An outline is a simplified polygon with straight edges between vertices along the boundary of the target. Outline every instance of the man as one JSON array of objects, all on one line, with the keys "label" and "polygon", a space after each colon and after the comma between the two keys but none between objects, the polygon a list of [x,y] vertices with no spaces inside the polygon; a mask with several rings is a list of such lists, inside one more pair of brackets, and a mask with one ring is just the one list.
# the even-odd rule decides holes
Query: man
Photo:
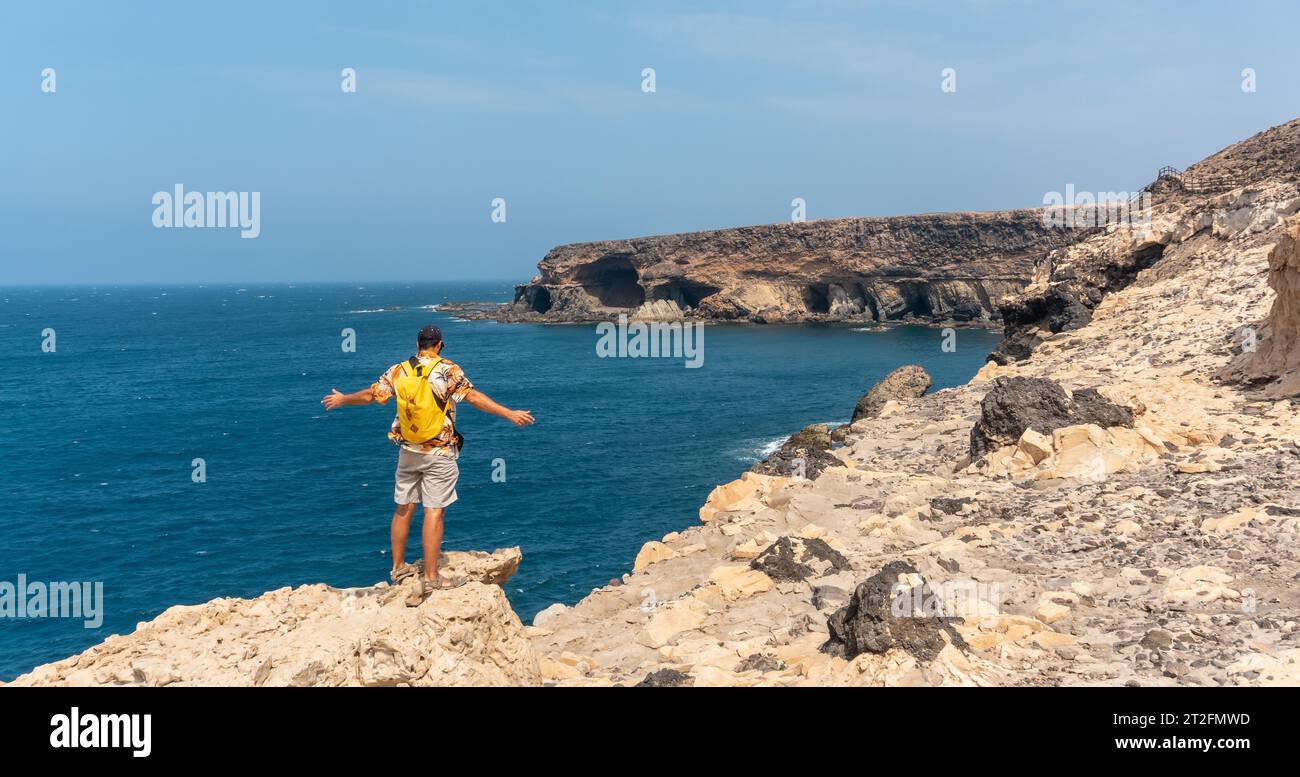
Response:
[{"label": "man", "polygon": [[455,429],[456,403],[464,401],[478,409],[503,418],[520,427],[535,423],[530,411],[508,409],[474,388],[458,365],[440,356],[444,344],[440,328],[429,324],[419,331],[417,339],[418,354],[407,361],[391,366],[372,386],[346,395],[335,389],[320,401],[327,411],[345,405],[383,404],[398,395],[397,412],[387,437],[400,446],[394,497],[396,504],[390,530],[393,564],[390,576],[395,583],[415,572],[415,565],[404,563],[405,546],[417,501],[425,506],[422,539],[424,556],[423,595],[440,586],[438,571],[445,508],[457,499],[455,488],[458,477],[457,459],[462,439]]}]

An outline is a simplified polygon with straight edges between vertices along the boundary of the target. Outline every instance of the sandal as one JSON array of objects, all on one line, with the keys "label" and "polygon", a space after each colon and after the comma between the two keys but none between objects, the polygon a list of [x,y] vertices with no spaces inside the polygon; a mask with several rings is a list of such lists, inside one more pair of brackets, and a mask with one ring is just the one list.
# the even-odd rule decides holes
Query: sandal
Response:
[{"label": "sandal", "polygon": [[419,605],[429,597],[434,590],[448,590],[455,587],[451,582],[441,578],[436,581],[432,581],[425,579],[421,579],[419,590],[412,590],[407,596],[405,602],[406,606],[414,607]]},{"label": "sandal", "polygon": [[422,583],[423,595],[427,597],[432,590],[449,590],[457,586],[452,581],[439,577],[436,581],[432,581],[422,578]]},{"label": "sandal", "polygon": [[393,584],[398,584],[403,580],[419,571],[419,568],[414,564],[406,563],[390,570],[390,579]]}]

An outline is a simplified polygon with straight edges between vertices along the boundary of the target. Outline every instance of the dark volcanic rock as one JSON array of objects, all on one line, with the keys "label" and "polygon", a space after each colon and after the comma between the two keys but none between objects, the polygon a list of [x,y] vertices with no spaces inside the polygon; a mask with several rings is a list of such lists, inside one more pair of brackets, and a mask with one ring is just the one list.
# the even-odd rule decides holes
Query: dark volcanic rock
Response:
[{"label": "dark volcanic rock", "polygon": [[[912,587],[898,588],[901,575],[920,575],[915,567],[905,561],[893,561],[857,586],[848,604],[828,617],[829,640],[820,648],[824,652],[850,660],[864,652],[882,654],[895,647],[905,650],[920,661],[931,661],[948,642],[966,650],[966,643],[952,626],[948,617],[916,617],[895,612],[911,612],[911,606],[918,593],[923,600],[934,599],[935,595],[922,579],[920,593]],[[896,601],[904,602],[902,607],[894,607]]]},{"label": "dark volcanic rock", "polygon": [[1050,435],[1055,429],[1078,424],[1094,424],[1104,427],[1133,425],[1133,410],[1105,399],[1096,389],[1081,389],[1076,392],[1076,401],[1072,401],[1058,383],[1048,378],[998,377],[981,403],[981,416],[971,431],[970,444],[971,458],[977,460],[995,448],[1015,443],[1027,428],[1031,428],[1040,433]]},{"label": "dark volcanic rock", "polygon": [[832,440],[830,430],[826,424],[813,424],[806,427],[790,437],[783,445],[787,446],[826,449],[831,449]]},{"label": "dark volcanic rock", "polygon": [[761,474],[788,477],[801,475],[809,479],[815,479],[828,467],[845,466],[844,462],[824,448],[816,447],[793,446],[787,443],[782,448],[768,456],[765,460],[755,463],[750,471]]},{"label": "dark volcanic rock", "polygon": [[998,307],[1004,326],[1005,338],[988,357],[1001,366],[1027,358],[1038,344],[1042,342],[1041,331],[1050,334],[1079,328],[1091,321],[1092,311],[1074,293],[1059,287],[1053,287],[1045,292],[1013,298]]},{"label": "dark volcanic rock", "polygon": [[1134,419],[1134,413],[1131,408],[1112,402],[1104,397],[1094,388],[1084,388],[1073,391],[1071,399],[1076,416],[1081,419],[1078,423],[1092,423],[1102,427],[1124,426],[1131,427]]},{"label": "dark volcanic rock", "polygon": [[981,417],[972,430],[970,441],[972,459],[978,459],[991,449],[1014,443],[1028,427],[1047,435],[1054,430],[1075,423],[1071,410],[1070,400],[1059,384],[1046,378],[1029,378],[1017,376],[1009,378],[998,378],[981,403]]},{"label": "dark volcanic rock", "polygon": [[776,581],[794,581],[823,576],[832,572],[850,569],[850,565],[845,557],[822,540],[814,538],[802,538],[785,536],[780,538],[751,561],[752,568],[763,572]]},{"label": "dark volcanic rock", "polygon": [[675,687],[689,685],[692,679],[690,675],[670,668],[665,668],[648,673],[645,678],[633,687]]},{"label": "dark volcanic rock", "polygon": [[873,386],[858,400],[850,423],[865,418],[874,418],[887,401],[915,398],[922,396],[932,383],[931,378],[923,368],[917,365],[904,365],[894,370]]},{"label": "dark volcanic rock", "polygon": [[760,654],[752,654],[740,662],[735,669],[736,672],[754,671],[767,672],[784,670],[785,666],[784,662],[772,656]]},{"label": "dark volcanic rock", "polygon": [[931,499],[930,504],[931,508],[941,513],[952,515],[959,513],[964,505],[971,503],[975,500],[969,497],[960,498],[940,497]]},{"label": "dark volcanic rock", "polygon": [[1048,264],[1052,269],[1046,290],[1019,296],[998,306],[1004,327],[1004,339],[988,358],[1003,365],[1026,358],[1047,335],[1080,328],[1092,320],[1092,312],[1107,294],[1124,288],[1135,281],[1140,272],[1152,266],[1163,257],[1165,244],[1153,242],[1129,250],[1101,250],[1095,253],[1083,252],[1072,258],[1066,248],[1048,254]]}]

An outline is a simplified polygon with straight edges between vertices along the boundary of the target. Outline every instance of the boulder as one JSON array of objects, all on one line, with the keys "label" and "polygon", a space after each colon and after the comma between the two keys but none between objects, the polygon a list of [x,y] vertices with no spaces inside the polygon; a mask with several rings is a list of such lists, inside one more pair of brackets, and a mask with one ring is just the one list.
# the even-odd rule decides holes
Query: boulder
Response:
[{"label": "boulder", "polygon": [[770,590],[773,585],[772,579],[763,572],[742,564],[722,565],[713,569],[709,576],[709,582],[716,587],[723,599],[727,601],[736,601]]},{"label": "boulder", "polygon": [[678,554],[671,547],[661,542],[651,541],[644,544],[634,560],[633,573],[640,572],[652,564],[672,558]]},{"label": "boulder", "polygon": [[825,447],[818,446],[814,447],[786,444],[762,461],[756,463],[751,467],[750,472],[762,475],[814,480],[828,468],[846,466],[844,462],[828,450],[829,446],[829,435],[827,435]]},{"label": "boulder", "polygon": [[[1045,378],[1013,377],[996,377],[992,387],[981,402],[981,416],[970,433],[971,460],[978,460],[992,450],[1019,442],[1028,429],[1042,435],[1050,435],[1056,430],[1068,426],[1094,424],[1101,427],[1114,426],[1132,426],[1133,410],[1105,399],[1096,389],[1079,389],[1080,402],[1073,401],[1056,381]],[[1036,448],[1041,445],[1041,440],[1031,436],[1029,444]]]},{"label": "boulder", "polygon": [[[742,474],[740,478],[718,486],[711,491],[705,503],[699,510],[699,517],[702,522],[708,523],[719,513],[753,510],[761,508],[778,481],[767,474],[751,471]],[[788,471],[779,474],[789,475]]]},{"label": "boulder", "polygon": [[966,650],[966,643],[951,624],[953,618],[938,616],[914,616],[911,603],[918,599],[932,599],[936,596],[912,564],[902,561],[893,561],[857,586],[848,604],[828,617],[829,638],[821,647],[821,651],[850,661],[861,653],[883,654],[894,648],[900,648],[919,661],[932,661],[949,643]]},{"label": "boulder", "polygon": [[[490,553],[479,551],[447,551],[442,554],[439,565],[438,576],[446,584],[457,586],[473,581],[488,584],[500,585],[506,582],[517,570],[522,558],[521,548],[517,547],[498,549]],[[419,573],[423,573],[423,559],[418,559],[414,564]]]},{"label": "boulder", "polygon": [[1134,419],[1134,412],[1131,408],[1112,402],[1101,395],[1097,388],[1082,388],[1074,391],[1071,397],[1075,416],[1080,419],[1077,423],[1091,423],[1103,428],[1114,427],[1132,427]]},{"label": "boulder", "polygon": [[829,428],[826,424],[812,424],[804,428],[789,438],[783,445],[795,447],[809,448],[830,449],[832,444],[831,434]]},{"label": "boulder", "polygon": [[879,415],[886,402],[893,400],[913,399],[922,396],[932,384],[931,378],[923,368],[917,365],[905,365],[894,370],[870,388],[857,402],[850,423],[866,418],[873,418]]},{"label": "boulder", "polygon": [[658,648],[668,644],[683,632],[699,628],[708,616],[708,607],[691,596],[681,600],[667,603],[659,607],[640,634],[639,642],[647,647]]},{"label": "boulder", "polygon": [[543,628],[552,622],[562,614],[570,609],[567,605],[557,602],[539,611],[534,617],[532,623],[533,627]]}]

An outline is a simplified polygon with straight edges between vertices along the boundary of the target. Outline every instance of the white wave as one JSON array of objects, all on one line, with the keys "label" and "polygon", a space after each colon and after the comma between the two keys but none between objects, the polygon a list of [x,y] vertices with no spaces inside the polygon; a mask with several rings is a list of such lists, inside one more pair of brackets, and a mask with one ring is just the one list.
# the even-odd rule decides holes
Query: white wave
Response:
[{"label": "white wave", "polygon": [[388,312],[388,310],[384,308],[377,309],[360,309],[347,311],[351,314],[362,314],[379,313]]},{"label": "white wave", "polygon": [[[745,454],[736,457],[744,461],[762,460],[778,451],[791,435],[787,435],[763,443],[755,447],[748,448]],[[828,428],[832,429],[848,422],[843,420],[835,420],[823,422]]]}]

